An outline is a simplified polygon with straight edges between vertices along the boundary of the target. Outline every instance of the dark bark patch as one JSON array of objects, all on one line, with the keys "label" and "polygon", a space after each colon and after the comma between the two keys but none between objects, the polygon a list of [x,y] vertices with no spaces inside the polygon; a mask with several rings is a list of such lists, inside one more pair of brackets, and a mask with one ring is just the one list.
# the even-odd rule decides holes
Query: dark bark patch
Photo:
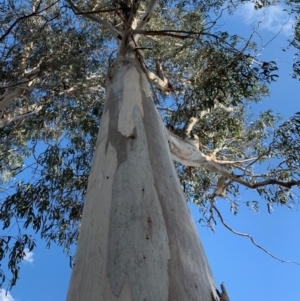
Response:
[{"label": "dark bark patch", "polygon": [[146,22],[149,22],[150,19],[149,14],[148,12],[147,15],[144,15],[146,16],[142,19]]}]

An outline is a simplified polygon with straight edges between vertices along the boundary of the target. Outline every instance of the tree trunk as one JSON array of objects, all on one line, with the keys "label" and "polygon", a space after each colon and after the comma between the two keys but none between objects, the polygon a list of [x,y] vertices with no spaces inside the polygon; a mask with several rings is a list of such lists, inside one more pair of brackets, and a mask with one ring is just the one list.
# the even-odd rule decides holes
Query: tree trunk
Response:
[{"label": "tree trunk", "polygon": [[200,242],[177,176],[168,146],[163,122],[157,112],[149,89],[147,79],[137,59],[128,56],[118,58],[110,70],[107,79],[107,96],[94,156],[83,214],[76,256],[67,298],[67,301],[111,301],[115,300],[130,301],[206,301],[218,300],[214,282],[204,251]]}]

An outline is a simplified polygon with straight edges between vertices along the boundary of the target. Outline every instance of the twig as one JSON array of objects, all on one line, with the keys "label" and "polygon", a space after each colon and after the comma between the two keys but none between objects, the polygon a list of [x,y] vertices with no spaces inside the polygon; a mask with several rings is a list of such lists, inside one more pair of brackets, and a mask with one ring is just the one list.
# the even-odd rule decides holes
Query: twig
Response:
[{"label": "twig", "polygon": [[273,258],[281,262],[286,263],[292,263],[298,265],[300,265],[300,263],[293,261],[287,261],[275,256],[263,247],[255,242],[252,236],[248,234],[239,232],[233,229],[228,225],[225,223],[221,214],[217,208],[212,203],[212,207],[215,212],[216,212],[218,216],[225,228],[226,228],[233,233],[239,236],[245,237],[249,238],[254,245],[266,253]]}]

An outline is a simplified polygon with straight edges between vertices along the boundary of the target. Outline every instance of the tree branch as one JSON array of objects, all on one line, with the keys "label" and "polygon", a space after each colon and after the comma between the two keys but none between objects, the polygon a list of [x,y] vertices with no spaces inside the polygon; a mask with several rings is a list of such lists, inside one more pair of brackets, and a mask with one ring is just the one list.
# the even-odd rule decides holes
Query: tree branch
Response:
[{"label": "tree branch", "polygon": [[260,157],[260,156],[257,157],[249,158],[241,160],[229,161],[231,160],[217,160],[219,159],[213,160],[217,163],[223,165],[234,165],[238,163],[244,163],[254,161],[258,159],[267,159],[270,157],[264,156]]},{"label": "tree branch", "polygon": [[152,84],[156,86],[159,90],[167,94],[168,95],[172,90],[172,88],[168,81],[169,80],[163,80],[157,76],[146,67],[145,66],[145,71],[148,78]]},{"label": "tree branch", "polygon": [[122,37],[120,33],[111,23],[107,21],[92,15],[90,11],[88,14],[86,14],[70,0],[66,0],[71,6],[75,14],[79,14],[82,15],[87,18],[100,24],[110,30],[111,34],[116,38],[118,39],[122,39]]},{"label": "tree branch", "polygon": [[42,109],[42,106],[40,105],[34,104],[32,105],[31,105],[27,108],[21,107],[23,108],[19,108],[12,110],[13,111],[3,113],[0,119],[0,128],[2,128],[8,124],[19,119],[24,118],[37,113]]},{"label": "tree branch", "polygon": [[174,160],[186,166],[191,166],[204,168],[209,170],[217,174],[247,187],[253,189],[263,186],[270,185],[274,185],[274,184],[288,188],[290,188],[293,186],[300,186],[300,180],[296,181],[296,180],[286,182],[274,179],[268,179],[260,182],[256,182],[252,183],[245,180],[240,175],[236,175],[223,167],[219,164],[214,161],[208,156],[204,155],[196,146],[192,141],[186,141],[182,139],[173,133],[166,129],[166,133],[171,153]]},{"label": "tree branch", "polygon": [[213,210],[216,212],[221,222],[224,226],[226,228],[233,233],[239,236],[245,237],[249,238],[254,245],[266,253],[273,258],[281,262],[286,263],[291,263],[295,264],[300,265],[300,263],[293,261],[287,261],[275,256],[263,247],[255,242],[252,236],[248,234],[239,232],[234,230],[228,225],[225,223],[221,214],[217,208],[216,209],[215,205],[212,205]]},{"label": "tree branch", "polygon": [[184,131],[186,136],[189,137],[190,133],[194,127],[197,122],[198,122],[198,118],[194,117],[191,117],[188,121],[185,126],[185,130]]},{"label": "tree branch", "polygon": [[[159,1],[160,0],[150,0],[145,12],[144,13],[138,23],[136,27],[136,30],[144,30],[148,23],[151,18],[151,17],[154,12],[156,6]],[[137,33],[134,38],[136,42],[139,40],[140,35],[141,34]]]},{"label": "tree branch", "polygon": [[137,25],[137,21],[135,17],[137,13],[138,7],[138,1],[134,0],[131,5],[130,14],[128,19],[127,26],[131,29],[135,29]]},{"label": "tree branch", "polygon": [[[138,33],[146,35],[162,35],[175,34],[176,38],[177,37],[185,38],[190,36],[191,35],[198,35],[202,33],[202,32],[187,31],[177,30],[160,30],[150,31],[144,30],[140,28],[137,27],[135,33]],[[182,34],[186,34],[184,35],[178,35],[179,33]]]},{"label": "tree branch", "polygon": [[[33,72],[23,77],[18,84],[14,85],[16,87],[11,87],[11,89],[8,89],[0,98],[0,111],[4,111],[5,108],[15,99],[22,96],[25,91],[31,86],[34,84],[39,75],[40,70],[39,66],[38,68],[34,68]],[[7,86],[2,86],[0,89],[8,88],[7,87]]]},{"label": "tree branch", "polygon": [[171,33],[168,31],[152,31],[138,30],[134,30],[134,34],[144,35],[149,36],[169,36],[174,38],[183,39],[181,40],[191,37],[188,35],[182,35]]},{"label": "tree branch", "polygon": [[216,196],[225,197],[226,193],[226,178],[223,176],[221,176],[218,180],[216,189],[215,190],[213,194],[214,195]]},{"label": "tree branch", "polygon": [[[185,126],[184,133],[185,131],[186,136],[189,136],[194,127],[198,121],[198,120],[202,118],[206,115],[211,112],[211,109],[200,111],[199,118],[193,117],[191,117],[188,121]],[[224,106],[224,105],[218,102],[214,105],[213,109],[217,109],[219,108],[223,110],[224,111],[229,113],[234,111],[234,108]]]}]

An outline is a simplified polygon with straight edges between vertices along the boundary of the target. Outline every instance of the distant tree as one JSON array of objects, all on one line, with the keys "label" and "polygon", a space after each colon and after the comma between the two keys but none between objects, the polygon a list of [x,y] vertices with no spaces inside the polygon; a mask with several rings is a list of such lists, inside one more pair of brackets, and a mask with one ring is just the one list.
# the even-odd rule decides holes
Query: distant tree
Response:
[{"label": "distant tree", "polygon": [[[241,187],[256,190],[266,201],[269,210],[277,203],[289,206],[294,202],[293,186],[299,186],[299,114],[279,125],[280,119],[270,111],[262,112],[257,119],[253,117],[248,107],[268,94],[268,84],[278,76],[275,62],[260,62],[255,59],[256,46],[251,40],[214,30],[215,21],[210,19],[211,9],[220,15],[224,2],[188,1],[40,1],[20,2],[7,1],[0,12],[1,71],[0,76],[0,163],[2,203],[0,215],[4,230],[16,222],[26,228],[31,227],[50,243],[55,242],[67,249],[77,242],[79,224],[80,233],[68,300],[115,300],[117,295],[124,300],[226,300],[224,287],[221,298],[217,293],[211,273],[185,201],[185,197],[200,207],[203,214],[201,220],[212,227],[218,210],[214,201],[215,197],[229,198],[233,212],[238,212],[237,196]],[[19,263],[24,256],[24,249],[35,247],[32,238],[23,232],[20,225],[17,236],[3,236],[0,240],[0,258],[9,253],[9,267],[12,273],[11,286],[18,278]],[[32,169],[32,179],[22,178],[23,170]],[[252,208],[258,211],[259,202],[246,202]],[[233,10],[239,2],[230,1],[229,9]],[[100,117],[102,122],[96,143]]]}]

